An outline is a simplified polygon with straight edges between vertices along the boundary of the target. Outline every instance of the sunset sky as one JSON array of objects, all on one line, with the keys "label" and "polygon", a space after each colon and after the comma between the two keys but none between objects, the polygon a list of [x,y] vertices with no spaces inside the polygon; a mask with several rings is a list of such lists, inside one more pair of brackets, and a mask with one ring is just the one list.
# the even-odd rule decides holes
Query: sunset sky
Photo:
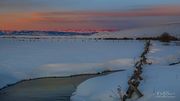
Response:
[{"label": "sunset sky", "polygon": [[176,23],[180,23],[180,0],[132,0],[134,1],[128,0],[0,0],[0,30],[37,30],[60,31],[84,31],[82,32],[91,31],[113,31],[139,27],[150,26],[165,24]]}]

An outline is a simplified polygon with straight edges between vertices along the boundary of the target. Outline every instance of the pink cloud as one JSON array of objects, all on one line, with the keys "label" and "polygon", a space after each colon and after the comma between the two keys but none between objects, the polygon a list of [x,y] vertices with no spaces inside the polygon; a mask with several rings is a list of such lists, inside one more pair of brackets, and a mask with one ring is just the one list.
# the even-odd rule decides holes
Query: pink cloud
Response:
[{"label": "pink cloud", "polygon": [[[17,14],[11,14],[11,16],[5,15],[1,15],[0,18],[0,24],[1,22],[0,28],[3,29],[9,29],[24,30],[28,29],[33,30],[50,30],[69,31],[96,31],[117,30],[117,28],[113,28],[109,23],[110,22],[115,22],[116,19],[120,19],[124,17],[132,17],[155,16],[180,16],[180,6],[170,6],[166,5],[164,6],[157,6],[140,9],[126,11],[116,12],[94,12],[90,11],[84,12],[77,11],[71,12],[36,12],[30,13],[28,12],[24,14],[20,14],[16,13]],[[13,16],[15,17],[10,17]]]}]

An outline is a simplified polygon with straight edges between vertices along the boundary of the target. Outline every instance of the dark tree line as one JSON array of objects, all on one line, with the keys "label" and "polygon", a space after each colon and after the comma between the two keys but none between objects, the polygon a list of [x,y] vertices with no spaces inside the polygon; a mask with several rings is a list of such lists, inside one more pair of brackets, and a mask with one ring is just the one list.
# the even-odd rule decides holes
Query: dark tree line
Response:
[{"label": "dark tree line", "polygon": [[148,37],[136,38],[136,40],[158,40],[162,42],[165,42],[176,41],[180,40],[180,39],[176,38],[178,37],[173,36],[166,32],[164,32],[164,33],[157,37]]}]

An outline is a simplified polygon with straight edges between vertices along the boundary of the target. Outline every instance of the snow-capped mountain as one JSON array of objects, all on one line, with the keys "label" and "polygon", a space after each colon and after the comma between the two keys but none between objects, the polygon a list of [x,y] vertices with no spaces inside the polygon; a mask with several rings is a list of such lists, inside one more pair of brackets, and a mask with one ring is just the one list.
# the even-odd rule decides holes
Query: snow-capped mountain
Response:
[{"label": "snow-capped mountain", "polygon": [[25,35],[30,36],[69,36],[80,35],[85,36],[94,34],[95,32],[90,33],[86,33],[72,32],[65,32],[51,31],[0,31],[0,35],[23,35],[27,36]]},{"label": "snow-capped mountain", "polygon": [[140,37],[138,38],[149,37],[155,37],[159,36],[163,33],[166,32],[172,35],[173,36],[180,38],[180,23],[175,23],[177,24],[169,24],[154,26],[149,27],[135,28],[129,29],[113,32],[89,32],[85,33],[75,32],[67,32],[49,31],[0,31],[0,36],[4,35],[23,36],[68,36],[75,36],[83,38],[126,38],[135,38]]},{"label": "snow-capped mountain", "polygon": [[166,32],[174,36],[179,37],[180,37],[180,24],[168,24],[164,25],[154,26],[148,27],[138,28],[123,30],[115,32],[100,32],[93,35],[90,37],[101,38],[121,38],[128,37],[132,38],[143,37],[155,37],[160,35],[165,32]]}]

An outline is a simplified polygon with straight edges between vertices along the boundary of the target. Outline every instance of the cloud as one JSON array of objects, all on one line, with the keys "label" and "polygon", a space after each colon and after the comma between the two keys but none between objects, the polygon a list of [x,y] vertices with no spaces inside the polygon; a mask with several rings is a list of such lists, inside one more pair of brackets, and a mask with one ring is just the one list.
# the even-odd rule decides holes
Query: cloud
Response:
[{"label": "cloud", "polygon": [[45,9],[43,10],[48,9],[48,6],[46,2],[41,2],[38,0],[0,0],[0,13],[16,13],[25,12],[29,12],[29,13],[33,11],[43,11],[41,10]]},{"label": "cloud", "polygon": [[[119,30],[125,28],[144,26],[149,25],[167,23],[175,22],[179,22],[180,19],[175,18],[175,19],[171,17],[179,17],[180,15],[180,6],[170,5],[165,5],[163,6],[155,6],[147,7],[139,9],[135,9],[131,10],[114,12],[110,11],[107,12],[103,11],[62,11],[55,11],[24,13],[12,13],[8,15],[8,14],[5,15],[1,14],[0,19],[1,24],[0,28],[3,29],[12,29],[21,30],[25,29],[34,30],[47,30],[68,31],[100,31]],[[167,19],[162,17],[167,16]],[[138,19],[141,18],[141,20]],[[10,17],[13,16],[15,17]],[[149,19],[144,19],[147,18]]]},{"label": "cloud", "polygon": [[92,11],[81,11],[65,12],[44,12],[36,13],[37,15],[45,17],[105,17],[103,16],[108,17],[128,17],[145,16],[180,16],[180,6],[174,5],[164,5],[162,6],[154,6],[145,8],[130,10],[124,11],[108,12],[102,11],[100,12],[96,11],[98,12]]}]

